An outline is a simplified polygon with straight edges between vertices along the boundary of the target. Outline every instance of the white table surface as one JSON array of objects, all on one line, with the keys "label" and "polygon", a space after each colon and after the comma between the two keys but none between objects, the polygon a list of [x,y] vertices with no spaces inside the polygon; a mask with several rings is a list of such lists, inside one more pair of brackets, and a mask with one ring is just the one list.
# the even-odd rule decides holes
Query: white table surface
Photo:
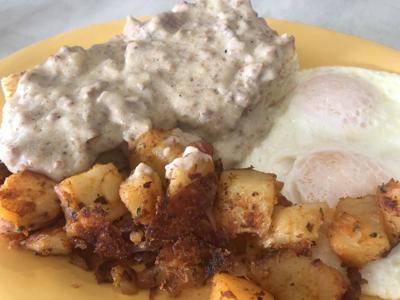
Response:
[{"label": "white table surface", "polygon": [[[5,57],[15,51],[45,38],[76,28],[98,23],[122,18],[130,14],[134,16],[151,15],[161,11],[170,9],[178,0],[0,0],[0,58]],[[261,17],[262,16],[298,21],[360,36],[396,48],[400,50],[400,0],[253,0],[253,5]]]}]

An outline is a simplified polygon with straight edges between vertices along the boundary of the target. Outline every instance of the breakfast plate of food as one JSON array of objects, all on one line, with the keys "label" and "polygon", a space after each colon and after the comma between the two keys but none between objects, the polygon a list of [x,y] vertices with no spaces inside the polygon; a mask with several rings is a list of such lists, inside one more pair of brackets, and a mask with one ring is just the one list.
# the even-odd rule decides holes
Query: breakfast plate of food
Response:
[{"label": "breakfast plate of food", "polygon": [[248,0],[198,0],[179,3],[170,11],[148,18],[132,18],[78,29],[35,44],[0,61],[3,108],[0,132],[0,298],[13,300],[28,299],[239,299],[315,300],[344,299],[400,299],[400,156],[400,52],[351,36],[301,24],[259,18]]}]

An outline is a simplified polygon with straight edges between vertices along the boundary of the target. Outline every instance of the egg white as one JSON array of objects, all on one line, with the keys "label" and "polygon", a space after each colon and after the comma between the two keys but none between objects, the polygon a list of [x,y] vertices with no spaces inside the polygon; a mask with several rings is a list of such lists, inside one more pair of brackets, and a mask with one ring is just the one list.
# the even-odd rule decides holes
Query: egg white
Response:
[{"label": "egg white", "polygon": [[375,261],[369,262],[366,266],[361,269],[361,277],[368,282],[362,285],[362,292],[367,295],[378,296],[384,299],[400,299],[400,245],[394,247],[388,256]]}]

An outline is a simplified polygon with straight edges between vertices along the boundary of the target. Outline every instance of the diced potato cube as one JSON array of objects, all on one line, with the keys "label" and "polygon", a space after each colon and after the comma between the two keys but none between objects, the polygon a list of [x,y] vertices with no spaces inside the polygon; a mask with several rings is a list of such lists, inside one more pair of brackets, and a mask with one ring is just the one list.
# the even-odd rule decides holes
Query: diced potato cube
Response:
[{"label": "diced potato cube", "polygon": [[177,158],[165,167],[166,169],[166,178],[169,179],[168,194],[170,197],[176,194],[191,183],[197,178],[206,176],[211,173],[215,172],[214,164],[211,156],[201,151],[195,147],[189,146],[185,150],[182,156]]},{"label": "diced potato cube", "polygon": [[310,248],[314,242],[319,238],[319,231],[329,208],[326,203],[306,203],[293,206],[281,208],[276,207],[272,216],[272,222],[268,236],[263,241],[264,247],[281,248],[290,248],[300,250]]},{"label": "diced potato cube", "polygon": [[138,287],[136,281],[136,276],[135,271],[126,266],[116,265],[118,266],[114,266],[111,270],[111,275],[113,282],[114,287],[115,287],[120,290],[122,294],[130,295],[135,294],[138,292]]},{"label": "diced potato cube", "polygon": [[16,226],[19,230],[28,231],[40,228],[46,225],[60,215],[61,211],[58,201],[57,195],[54,191],[55,182],[43,175],[34,173],[29,171],[22,171],[7,177],[4,183],[0,188],[0,218]]},{"label": "diced potato cube", "polygon": [[149,224],[155,214],[157,202],[163,197],[163,190],[160,178],[156,172],[154,172],[152,168],[143,163],[140,163],[130,177],[129,177],[121,184],[119,192],[122,201],[128,209],[136,222],[145,225]]},{"label": "diced potato cube", "polygon": [[54,226],[56,227],[47,228],[34,233],[27,238],[22,244],[26,249],[33,251],[40,255],[46,256],[51,255],[68,255],[72,250],[72,246],[67,236],[63,226]]},{"label": "diced potato cube", "polygon": [[242,300],[272,300],[273,298],[270,294],[256,285],[250,281],[243,278],[239,278],[228,274],[222,273],[214,275],[212,282],[212,289],[211,293],[210,300],[225,300],[229,299]]},{"label": "diced potato cube", "polygon": [[165,170],[165,166],[183,153],[186,146],[195,141],[199,140],[201,139],[191,134],[185,133],[178,129],[165,131],[156,129],[152,129],[142,135],[133,143],[129,145],[130,151],[130,158],[131,168],[136,167],[141,161],[152,167],[159,175],[162,180],[164,178]]},{"label": "diced potato cube", "polygon": [[335,252],[343,261],[347,265],[356,267],[360,267],[372,260],[379,258],[390,249],[390,245],[388,237],[385,232],[384,223],[376,201],[375,196],[367,196],[360,198],[344,198],[340,199],[337,205],[333,221],[329,229],[329,237],[332,248]]},{"label": "diced potato cube", "polygon": [[273,295],[276,300],[318,300],[323,299],[336,300],[341,300],[346,290],[346,285],[342,277],[338,271],[326,265],[321,260],[313,260],[309,257],[297,255],[294,251],[288,250],[289,251],[280,252],[274,255],[255,262],[251,265],[250,278]]},{"label": "diced potato cube", "polygon": [[88,208],[99,207],[103,208],[106,213],[106,220],[112,221],[117,219],[127,213],[127,209],[121,200],[119,194],[119,189],[122,182],[123,178],[114,165],[110,163],[108,164],[97,164],[87,171],[73,176],[66,179],[56,186],[56,191],[59,196],[61,203],[63,209],[68,223],[74,216],[79,211],[84,207]]},{"label": "diced potato cube", "polygon": [[220,177],[218,188],[218,193],[214,210],[216,222],[224,231],[229,237],[234,237],[239,234],[244,233],[253,233],[263,238],[267,236],[271,223],[272,213],[282,187],[282,183],[278,182],[275,175],[261,172],[250,169],[239,169],[223,171]]},{"label": "diced potato cube", "polygon": [[22,237],[25,237],[23,233],[19,232],[18,228],[13,224],[1,218],[0,219],[0,237],[11,237],[15,235],[20,236],[18,235],[22,235]]},{"label": "diced potato cube", "polygon": [[388,236],[392,244],[393,245],[397,244],[400,239],[400,182],[396,181],[392,179],[386,184],[379,187],[377,191],[377,201],[380,209],[383,215]]}]

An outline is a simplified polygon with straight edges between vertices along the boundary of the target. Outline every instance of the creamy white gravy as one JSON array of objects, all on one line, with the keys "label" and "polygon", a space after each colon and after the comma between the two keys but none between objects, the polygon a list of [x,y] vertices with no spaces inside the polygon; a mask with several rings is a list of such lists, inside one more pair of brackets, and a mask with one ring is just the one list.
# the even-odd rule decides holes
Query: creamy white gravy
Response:
[{"label": "creamy white gravy", "polygon": [[263,109],[278,100],[287,92],[291,74],[295,72],[296,63],[293,39],[285,35],[280,36],[268,27],[263,18],[258,18],[247,0],[200,0],[193,2],[184,2],[178,5],[170,12],[162,13],[145,23],[129,18],[123,33],[106,43],[94,46],[87,50],[80,47],[64,47],[44,63],[26,72],[21,79],[14,97],[5,104],[0,132],[0,158],[12,172],[28,169],[42,173],[58,180],[89,168],[99,153],[115,148],[124,141],[131,141],[152,127],[168,129],[178,127],[186,131],[198,134],[209,141],[216,142],[218,153],[228,164],[241,159],[254,138],[261,123],[260,119],[250,120],[250,112],[262,104]]}]

